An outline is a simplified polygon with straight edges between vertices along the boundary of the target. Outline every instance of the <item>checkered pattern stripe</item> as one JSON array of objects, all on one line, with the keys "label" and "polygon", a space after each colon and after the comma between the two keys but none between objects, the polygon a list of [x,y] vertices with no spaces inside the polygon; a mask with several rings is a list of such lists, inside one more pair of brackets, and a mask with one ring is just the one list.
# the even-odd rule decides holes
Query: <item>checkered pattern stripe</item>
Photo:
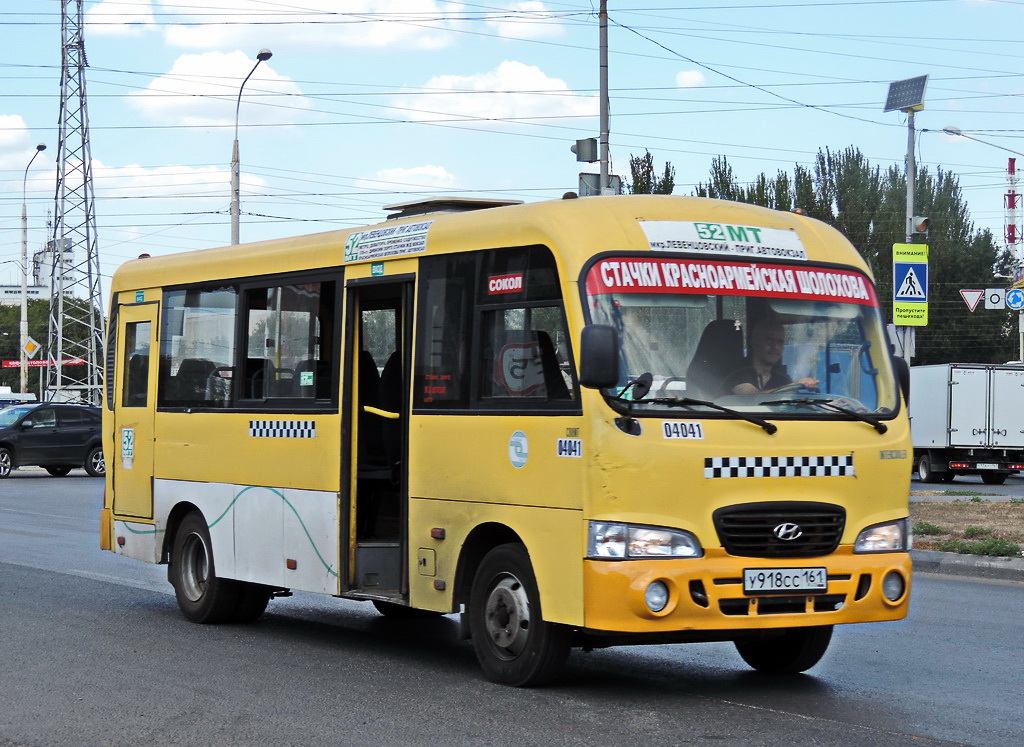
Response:
[{"label": "checkered pattern stripe", "polygon": [[311,420],[249,420],[249,436],[253,438],[316,438],[316,422]]},{"label": "checkered pattern stripe", "polygon": [[852,453],[851,455],[798,457],[713,457],[705,458],[704,478],[769,477],[838,477],[855,475]]}]

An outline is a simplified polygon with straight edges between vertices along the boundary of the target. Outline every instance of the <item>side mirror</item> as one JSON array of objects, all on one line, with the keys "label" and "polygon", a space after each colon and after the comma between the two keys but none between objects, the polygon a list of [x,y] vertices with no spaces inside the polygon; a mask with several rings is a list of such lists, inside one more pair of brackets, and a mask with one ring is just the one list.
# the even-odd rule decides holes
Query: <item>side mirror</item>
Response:
[{"label": "side mirror", "polygon": [[618,383],[620,375],[619,348],[618,334],[615,328],[609,325],[591,324],[582,329],[581,338],[579,383],[584,387],[602,389],[614,386]]},{"label": "side mirror", "polygon": [[892,358],[894,368],[901,392],[908,407],[909,406],[910,396],[910,368],[905,358],[893,355]]}]

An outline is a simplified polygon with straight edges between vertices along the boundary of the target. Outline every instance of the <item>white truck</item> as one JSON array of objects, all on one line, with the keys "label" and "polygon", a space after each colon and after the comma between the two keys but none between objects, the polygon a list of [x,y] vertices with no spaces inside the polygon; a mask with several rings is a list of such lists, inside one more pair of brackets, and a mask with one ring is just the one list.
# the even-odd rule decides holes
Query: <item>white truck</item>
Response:
[{"label": "white truck", "polygon": [[1009,475],[1024,470],[1024,366],[950,363],[912,367],[910,373],[911,386],[910,411],[915,468],[920,481],[928,483],[953,480],[957,475],[980,474],[985,484],[1002,484]]}]

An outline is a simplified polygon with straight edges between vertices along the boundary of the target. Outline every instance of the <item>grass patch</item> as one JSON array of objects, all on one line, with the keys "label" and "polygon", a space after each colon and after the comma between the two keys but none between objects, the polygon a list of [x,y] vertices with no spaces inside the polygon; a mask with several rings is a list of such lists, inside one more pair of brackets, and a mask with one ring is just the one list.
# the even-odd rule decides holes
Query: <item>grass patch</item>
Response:
[{"label": "grass patch", "polygon": [[993,502],[976,499],[969,501],[937,502],[914,501],[910,505],[910,513],[914,530],[916,548],[981,555],[1017,557],[1021,556],[1021,545],[1024,541],[1024,501],[1014,502]]},{"label": "grass patch", "polygon": [[920,535],[946,535],[947,531],[938,525],[925,521],[918,521],[913,524],[913,531],[915,536]]},{"label": "grass patch", "polygon": [[1021,554],[1020,545],[1001,538],[990,538],[978,541],[954,540],[949,540],[937,543],[936,549],[945,552],[953,552],[963,554],[968,554],[988,556],[1013,557],[1019,557]]}]

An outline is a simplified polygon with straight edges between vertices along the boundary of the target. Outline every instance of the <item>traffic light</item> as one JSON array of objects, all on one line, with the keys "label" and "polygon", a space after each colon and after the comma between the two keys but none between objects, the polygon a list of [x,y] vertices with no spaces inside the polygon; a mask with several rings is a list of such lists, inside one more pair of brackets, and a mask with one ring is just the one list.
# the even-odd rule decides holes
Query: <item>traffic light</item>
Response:
[{"label": "traffic light", "polygon": [[915,234],[922,234],[927,235],[931,222],[930,218],[925,216],[913,216],[912,233]]}]

